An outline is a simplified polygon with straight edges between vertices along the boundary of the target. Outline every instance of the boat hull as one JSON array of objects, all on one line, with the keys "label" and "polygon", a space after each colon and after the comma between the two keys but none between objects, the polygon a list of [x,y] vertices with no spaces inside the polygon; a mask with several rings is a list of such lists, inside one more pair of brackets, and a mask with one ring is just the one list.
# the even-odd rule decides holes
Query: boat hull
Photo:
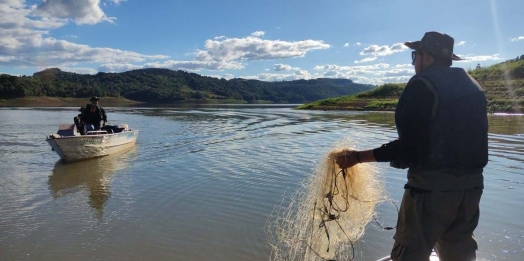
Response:
[{"label": "boat hull", "polygon": [[54,137],[53,135],[49,136],[46,140],[52,148],[65,162],[70,162],[105,156],[115,153],[135,145],[138,134],[138,131],[133,130],[112,134],[87,135],[77,136]]}]

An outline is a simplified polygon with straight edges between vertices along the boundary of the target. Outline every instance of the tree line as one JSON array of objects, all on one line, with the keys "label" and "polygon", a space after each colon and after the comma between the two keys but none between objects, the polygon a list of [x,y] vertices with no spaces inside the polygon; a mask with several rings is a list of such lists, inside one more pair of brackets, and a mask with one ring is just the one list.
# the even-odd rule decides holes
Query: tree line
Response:
[{"label": "tree line", "polygon": [[100,73],[93,75],[87,75],[61,71],[57,68],[51,68],[36,73],[31,76],[15,76],[4,74],[0,75],[0,98],[5,99],[46,96],[51,97],[60,97],[87,98],[93,95],[104,97],[122,97],[132,100],[150,103],[168,103],[213,100],[235,100],[250,103],[266,102],[271,103],[303,103],[331,97],[354,94],[374,88],[376,86],[355,83],[348,79],[332,79],[322,78],[310,80],[301,80],[270,82],[238,78],[229,80],[210,77],[188,72],[157,68],[141,69],[118,73]]}]

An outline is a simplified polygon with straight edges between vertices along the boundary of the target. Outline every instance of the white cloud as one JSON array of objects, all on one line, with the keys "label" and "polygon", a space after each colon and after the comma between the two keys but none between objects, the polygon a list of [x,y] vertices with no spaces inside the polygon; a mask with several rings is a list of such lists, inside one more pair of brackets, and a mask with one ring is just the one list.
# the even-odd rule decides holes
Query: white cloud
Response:
[{"label": "white cloud", "polygon": [[52,38],[43,38],[36,36],[32,39],[28,39],[22,44],[9,49],[3,49],[0,42],[0,54],[5,53],[11,53],[16,56],[16,60],[12,60],[9,64],[13,66],[34,66],[38,67],[59,66],[65,66],[81,62],[86,63],[122,63],[141,62],[152,59],[165,59],[169,57],[162,55],[145,55],[133,52],[116,49],[106,48],[95,48],[80,44],[73,43],[63,40],[59,40]]},{"label": "white cloud", "polygon": [[156,62],[146,63],[143,68],[167,68],[173,70],[198,71],[203,69],[214,70],[220,70],[231,69],[236,70],[245,68],[242,64],[236,62],[216,61],[179,61],[170,60],[162,62]]},{"label": "white cloud", "polygon": [[[192,54],[193,59],[188,61],[165,60],[170,57],[163,55],[148,55],[116,49],[90,46],[57,39],[50,37],[46,37],[48,30],[57,28],[66,24],[67,19],[36,18],[31,15],[32,9],[23,5],[20,10],[13,7],[5,8],[0,7],[0,30],[0,66],[32,66],[38,68],[58,67],[63,68],[75,68],[78,63],[89,64],[98,63],[98,70],[108,72],[117,72],[141,68],[166,68],[176,70],[198,71],[203,69],[212,70],[239,70],[246,66],[240,62],[249,60],[278,59],[300,57],[313,50],[329,48],[331,46],[320,41],[310,40],[291,42],[277,40],[263,40],[257,37],[265,34],[261,31],[255,32],[250,36],[243,38],[235,38],[229,39],[224,36],[219,36],[207,41],[204,50],[198,50]],[[48,12],[61,17],[74,17],[79,21],[87,21],[83,12],[74,13],[71,7],[81,5],[78,3],[72,4],[64,0],[49,0],[40,6],[38,11],[42,14]],[[90,7],[99,2],[90,0]],[[284,69],[288,67],[278,66],[274,68]],[[290,68],[295,71],[300,68]]]},{"label": "white cloud", "polygon": [[274,66],[273,64],[274,71],[289,71],[293,69],[292,66],[285,64],[275,64]]},{"label": "white cloud", "polygon": [[14,56],[0,56],[0,64],[2,63],[6,63],[16,60],[16,57]]},{"label": "white cloud", "polygon": [[365,59],[355,61],[354,63],[362,63],[374,61],[378,58],[376,57],[366,57],[368,58],[363,58]]},{"label": "white cloud", "polygon": [[77,63],[129,64],[151,60],[161,60],[169,58],[164,55],[148,55],[116,49],[90,46],[57,39],[47,36],[50,30],[64,26],[68,20],[51,16],[69,17],[83,22],[94,21],[102,17],[97,12],[99,1],[83,1],[47,0],[38,7],[25,5],[24,1],[8,0],[1,0],[0,5],[0,66],[13,67],[36,67],[37,69],[53,67],[68,68],[72,70],[80,70],[75,68]]},{"label": "white cloud", "polygon": [[98,71],[94,69],[90,68],[77,68],[61,67],[60,69],[63,71],[67,72],[71,72],[81,74],[89,74],[93,75],[97,73],[98,73]]},{"label": "white cloud", "polygon": [[250,35],[256,37],[260,37],[265,35],[265,32],[263,31],[258,31],[254,32]]},{"label": "white cloud", "polygon": [[374,71],[380,69],[385,69],[390,68],[390,64],[381,63],[377,63],[379,64],[360,66],[342,66],[331,64],[333,65],[318,65],[314,67],[314,71],[315,70],[319,71],[326,70],[347,71],[357,73],[366,73]]},{"label": "white cloud", "polygon": [[201,74],[204,76],[211,77],[219,79],[222,79],[229,80],[234,78],[234,75],[230,74],[225,74],[221,76],[222,75],[211,74],[213,75],[207,75]]},{"label": "white cloud", "polygon": [[233,79],[234,77],[234,75],[232,74],[227,74],[227,73],[223,75],[223,78],[227,80]]},{"label": "white cloud", "polygon": [[274,71],[287,71],[291,70],[292,67],[290,65],[282,64],[276,64],[272,67],[274,67]]},{"label": "white cloud", "polygon": [[[397,69],[393,69],[385,71],[384,74],[385,77],[400,76],[405,76],[410,77],[413,75],[414,75],[415,71],[413,68],[407,69],[401,69],[395,68]],[[407,76],[407,75],[411,75],[411,76]]]},{"label": "white cloud", "polygon": [[353,75],[342,73],[343,72],[329,71],[331,72],[321,73],[317,73],[313,76],[316,78],[336,78],[349,79],[356,83],[364,84],[368,84],[377,85],[385,83],[378,78],[362,76]]},{"label": "white cloud", "polygon": [[[3,0],[0,2],[0,6],[3,6],[17,8],[23,8],[25,5],[24,0]],[[4,9],[2,8],[4,7],[0,8],[0,9]]]},{"label": "white cloud", "polygon": [[359,46],[362,44],[359,42],[357,42],[356,45]]},{"label": "white cloud", "polygon": [[[163,59],[169,58],[164,55],[145,55],[133,52],[116,49],[106,48],[95,48],[85,45],[73,43],[63,40],[59,40],[52,38],[44,38],[40,35],[34,32],[28,32],[27,36],[19,35],[15,37],[15,32],[5,38],[0,38],[0,56],[5,57],[5,56],[16,57],[15,59],[10,59],[7,64],[2,64],[8,66],[33,66],[40,67],[69,65],[81,62],[88,63],[120,63],[140,62],[148,60]],[[20,30],[17,32],[24,32],[24,30]]]},{"label": "white cloud", "polygon": [[116,5],[118,5],[123,2],[126,2],[128,0],[109,0],[109,2],[111,2],[115,4]]},{"label": "white cloud", "polygon": [[306,80],[311,79],[311,74],[306,70],[297,69],[294,73],[283,74],[281,73],[261,73],[257,75],[253,76],[245,76],[240,78],[249,79],[254,79],[264,81],[287,81],[304,79]]},{"label": "white cloud", "polygon": [[34,14],[44,17],[47,17],[63,19],[71,19],[78,24],[96,24],[103,21],[112,22],[117,19],[113,17],[107,17],[100,7],[100,0],[84,0],[80,1],[60,0],[46,0],[37,7]]},{"label": "white cloud", "polygon": [[202,75],[205,76],[215,78],[220,79],[223,77],[219,75]]},{"label": "white cloud", "polygon": [[456,62],[469,62],[488,61],[494,61],[503,59],[499,57],[499,54],[495,54],[493,55],[466,55],[462,56],[460,55],[458,56],[466,60],[458,61],[453,61]]},{"label": "white cloud", "polygon": [[524,40],[524,36],[518,36],[520,37],[512,38],[511,41],[513,42],[517,41]]},{"label": "white cloud", "polygon": [[23,75],[10,73],[1,72],[0,70],[0,75],[4,74],[12,76],[23,76]]},{"label": "white cloud", "polygon": [[395,68],[413,68],[413,65],[411,64],[399,64],[395,65]]},{"label": "white cloud", "polygon": [[313,75],[313,78],[341,78],[350,79],[358,83],[379,85],[388,82],[406,82],[413,76],[415,72],[412,65],[400,64],[393,66],[383,63],[377,63],[379,64],[360,66],[353,66],[323,65],[315,66],[314,70],[318,71]]},{"label": "white cloud", "polygon": [[[92,66],[100,71],[109,72],[118,72],[142,68],[166,68],[176,70],[198,71],[203,70],[237,70],[245,68],[247,60],[269,60],[302,57],[311,51],[330,48],[330,45],[318,40],[289,41],[275,40],[264,40],[260,38],[266,34],[262,31],[257,31],[244,38],[228,38],[224,36],[218,36],[211,40],[207,40],[203,50],[196,50],[187,61],[166,60],[170,57],[163,55],[150,55],[117,49],[101,47],[94,47],[79,43],[49,37],[50,31],[64,26],[72,21],[77,24],[89,25],[106,21],[111,22],[117,18],[108,18],[101,8],[101,0],[86,0],[82,1],[60,0],[44,0],[38,5],[29,5],[23,0],[0,0],[0,66],[11,67],[33,67],[39,69],[54,67],[77,72],[94,73],[96,69],[79,68],[79,63],[83,66]],[[282,64],[274,68],[278,70],[294,70],[291,78],[306,78],[310,75],[305,71]],[[106,0],[105,3],[121,4],[123,0]],[[70,40],[78,40],[71,36]]]},{"label": "white cloud", "polygon": [[387,83],[406,83],[413,77],[411,76],[399,76],[397,77],[383,77],[379,79],[382,83],[380,84]]},{"label": "white cloud", "polygon": [[466,41],[460,41],[460,42],[455,45],[457,46],[464,46],[466,43]]},{"label": "white cloud", "polygon": [[296,79],[309,79],[311,78],[311,74],[306,70],[296,70],[294,76],[295,74]]},{"label": "white cloud", "polygon": [[340,78],[349,79],[356,83],[364,84],[379,85],[386,83],[406,83],[412,76],[389,77],[379,77],[355,75],[348,74],[341,72],[331,71],[324,73],[317,73],[312,77],[317,78]]},{"label": "white cloud", "polygon": [[360,53],[360,55],[382,56],[385,56],[393,54],[393,53],[402,52],[408,49],[410,49],[403,44],[404,43],[396,43],[390,47],[386,45],[382,46],[375,45],[371,45],[365,48]]},{"label": "white cloud", "polygon": [[349,46],[349,43],[346,43],[342,46],[347,47]]},{"label": "white cloud", "polygon": [[20,30],[33,31],[42,30],[41,33],[48,33],[44,30],[58,28],[66,24],[66,20],[49,17],[34,17],[34,11],[35,7],[26,6],[22,0],[11,0],[6,3],[0,2],[0,33],[4,36],[8,34],[5,30]]},{"label": "white cloud", "polygon": [[110,63],[106,64],[102,64],[99,68],[98,66],[98,71],[103,72],[122,72],[131,70],[138,69],[142,68],[142,66],[126,63]]},{"label": "white cloud", "polygon": [[320,49],[328,49],[330,45],[318,40],[306,40],[293,42],[289,42],[280,40],[263,40],[254,36],[249,36],[244,38],[229,38],[222,40],[207,40],[205,44],[205,50],[199,50],[195,56],[195,60],[200,61],[231,61],[254,60],[269,60],[302,57],[308,52]]}]

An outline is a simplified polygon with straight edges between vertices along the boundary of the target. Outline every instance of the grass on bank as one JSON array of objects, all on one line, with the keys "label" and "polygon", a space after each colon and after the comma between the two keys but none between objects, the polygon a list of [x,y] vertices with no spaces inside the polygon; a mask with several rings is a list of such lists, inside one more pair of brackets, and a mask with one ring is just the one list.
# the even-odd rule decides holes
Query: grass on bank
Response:
[{"label": "grass on bank", "polygon": [[297,109],[333,110],[355,110],[378,111],[389,111],[395,109],[398,99],[405,85],[402,83],[388,83],[371,90],[354,95],[325,99],[301,105],[296,108]]},{"label": "grass on bank", "polygon": [[[488,112],[493,113],[493,112],[524,113],[524,55],[519,57],[486,67],[477,66],[477,68],[467,71],[471,76],[478,81],[484,90],[488,103]],[[406,83],[398,83],[396,84],[388,83],[371,90],[354,95],[333,98],[321,100],[305,104],[298,107],[296,109],[338,110],[368,110],[370,111],[383,110],[387,111],[395,109],[396,105]]]},{"label": "grass on bank", "polygon": [[[298,109],[325,110],[346,110],[369,111],[394,111],[405,84],[384,84],[372,90],[354,95],[333,98],[321,100],[301,105],[295,108]],[[512,91],[506,87],[489,88],[489,82],[485,90],[488,102],[488,112],[493,113],[497,112],[520,113],[524,113],[524,88],[519,88]]]}]

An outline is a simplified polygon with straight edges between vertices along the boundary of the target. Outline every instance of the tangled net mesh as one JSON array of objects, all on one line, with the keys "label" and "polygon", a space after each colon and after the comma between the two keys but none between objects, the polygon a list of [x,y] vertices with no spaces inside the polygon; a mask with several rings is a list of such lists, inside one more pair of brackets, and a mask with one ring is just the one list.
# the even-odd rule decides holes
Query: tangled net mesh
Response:
[{"label": "tangled net mesh", "polygon": [[283,260],[289,261],[294,260],[353,260],[355,256],[354,243],[364,234],[366,226],[374,217],[376,206],[386,200],[384,183],[378,174],[378,170],[369,164],[359,164],[347,169],[340,169],[334,160],[334,156],[342,152],[344,148],[349,148],[350,140],[334,145],[317,166],[314,173],[290,199],[288,207],[277,206],[267,227],[269,238],[269,244],[272,249],[270,260],[278,261]]}]

